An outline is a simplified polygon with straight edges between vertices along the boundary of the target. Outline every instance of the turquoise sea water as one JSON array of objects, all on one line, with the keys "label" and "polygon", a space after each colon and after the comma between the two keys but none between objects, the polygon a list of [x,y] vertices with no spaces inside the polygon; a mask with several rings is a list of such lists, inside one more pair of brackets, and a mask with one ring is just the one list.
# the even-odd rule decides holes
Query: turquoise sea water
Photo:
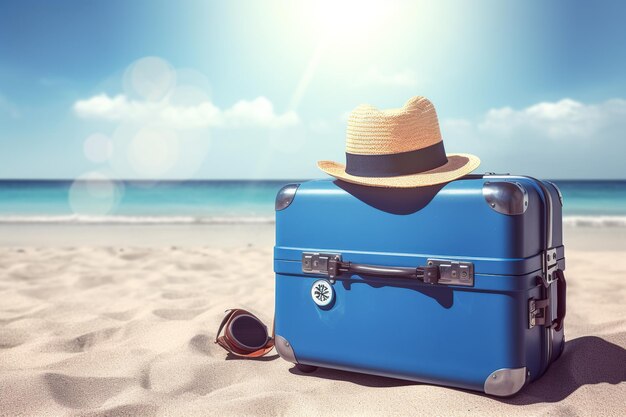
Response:
[{"label": "turquoise sea water", "polygon": [[[52,181],[0,180],[0,222],[64,222],[109,223],[217,223],[272,222],[274,214],[274,199],[277,192],[284,184],[297,181],[204,181],[162,182]],[[585,225],[626,225],[626,181],[554,181],[559,187],[564,197],[564,213],[567,223]]]}]

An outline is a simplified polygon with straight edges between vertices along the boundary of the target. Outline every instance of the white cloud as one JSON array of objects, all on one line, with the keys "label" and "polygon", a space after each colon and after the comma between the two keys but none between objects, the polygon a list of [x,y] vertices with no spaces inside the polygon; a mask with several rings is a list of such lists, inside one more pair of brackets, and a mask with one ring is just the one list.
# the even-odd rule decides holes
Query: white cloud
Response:
[{"label": "white cloud", "polygon": [[292,126],[300,122],[297,115],[293,110],[279,115],[275,114],[272,103],[266,97],[259,97],[252,101],[240,100],[231,107],[223,112],[223,120],[225,125],[234,127],[245,126],[277,127]]},{"label": "white cloud", "polygon": [[626,118],[626,100],[618,99],[609,100],[603,103],[587,105],[571,99],[566,98],[556,102],[542,102],[520,110],[515,110],[509,107],[489,110],[484,119],[478,126],[480,131],[507,136],[519,134],[520,130],[558,140],[579,139],[587,138],[616,123],[623,122]]},{"label": "white cloud", "polygon": [[130,100],[126,95],[119,95],[112,97],[107,94],[100,94],[87,99],[75,101],[73,108],[76,114],[81,118],[125,122],[151,123],[173,128],[184,129],[204,128],[208,127],[237,128],[253,127],[274,128],[292,126],[299,123],[298,115],[293,111],[289,111],[282,114],[276,114],[272,103],[266,97],[259,97],[253,100],[240,100],[231,107],[223,110],[207,100],[191,105],[179,105],[171,103],[168,98],[158,101]]},{"label": "white cloud", "polygon": [[587,104],[567,98],[555,102],[543,102],[521,109],[506,107],[488,110],[485,115],[477,120],[459,119],[443,120],[441,125],[448,152],[468,152],[478,154],[483,161],[481,169],[487,171],[508,172],[555,178],[626,178],[626,165],[623,160],[626,153],[626,99],[613,99],[595,104]]},{"label": "white cloud", "polygon": [[372,85],[390,87],[415,87],[417,84],[417,78],[414,72],[407,69],[394,72],[382,72],[377,68],[371,68],[357,79],[357,85]]}]

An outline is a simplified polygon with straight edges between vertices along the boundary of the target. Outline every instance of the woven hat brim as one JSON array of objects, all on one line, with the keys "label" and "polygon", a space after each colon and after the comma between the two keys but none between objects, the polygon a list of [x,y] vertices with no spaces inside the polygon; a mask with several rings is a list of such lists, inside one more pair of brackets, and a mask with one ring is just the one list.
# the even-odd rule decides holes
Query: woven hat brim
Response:
[{"label": "woven hat brim", "polygon": [[364,177],[351,175],[345,172],[345,165],[332,161],[318,161],[317,165],[321,170],[330,175],[341,180],[351,183],[375,187],[396,188],[409,188],[429,186],[449,182],[468,174],[477,168],[480,164],[480,160],[477,156],[469,154],[446,154],[448,162],[440,167],[427,171],[416,174],[392,177]]}]

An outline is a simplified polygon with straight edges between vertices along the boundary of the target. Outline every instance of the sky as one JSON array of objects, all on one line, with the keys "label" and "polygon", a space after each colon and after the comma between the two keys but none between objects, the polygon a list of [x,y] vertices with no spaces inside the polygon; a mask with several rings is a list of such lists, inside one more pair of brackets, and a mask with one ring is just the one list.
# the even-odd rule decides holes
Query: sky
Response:
[{"label": "sky", "polygon": [[316,167],[317,160],[344,161],[346,124],[349,112],[363,102],[381,108],[398,108],[414,95],[427,96],[435,104],[447,152],[475,153],[483,161],[477,172],[515,173],[553,179],[626,178],[626,3],[617,1],[417,1],[215,1],[8,1],[0,2],[0,178],[73,179],[97,175],[108,178],[225,179],[296,179],[325,177]]}]

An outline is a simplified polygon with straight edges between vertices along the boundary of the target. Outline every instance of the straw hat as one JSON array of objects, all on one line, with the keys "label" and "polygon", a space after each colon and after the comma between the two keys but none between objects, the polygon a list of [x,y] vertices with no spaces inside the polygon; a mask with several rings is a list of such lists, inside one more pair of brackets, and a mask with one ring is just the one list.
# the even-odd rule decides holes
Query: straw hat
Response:
[{"label": "straw hat", "polygon": [[332,176],[347,182],[377,187],[407,188],[433,185],[448,182],[466,175],[478,167],[480,159],[472,154],[446,154],[440,132],[437,115],[433,104],[424,97],[417,96],[408,100],[402,108],[397,109],[381,110],[369,105],[359,105],[349,116],[346,139],[346,166],[332,161],[318,161],[318,168]]}]

